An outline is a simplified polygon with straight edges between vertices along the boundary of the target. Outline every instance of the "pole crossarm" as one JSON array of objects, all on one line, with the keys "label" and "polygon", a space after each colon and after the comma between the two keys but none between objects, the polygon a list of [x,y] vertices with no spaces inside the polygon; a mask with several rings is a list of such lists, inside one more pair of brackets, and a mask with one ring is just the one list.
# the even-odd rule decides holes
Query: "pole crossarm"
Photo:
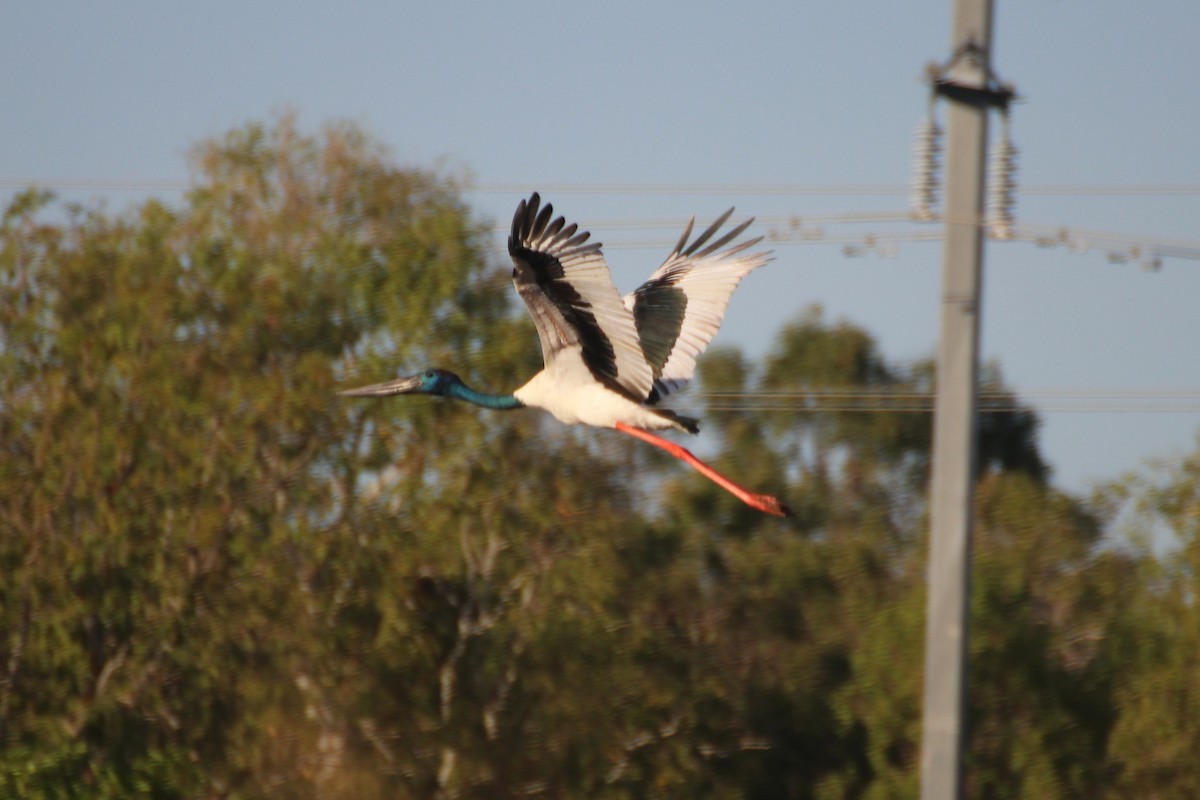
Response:
[{"label": "pole crossarm", "polygon": [[[1011,102],[1019,98],[1013,85],[1000,80],[990,67],[988,49],[971,36],[957,48],[951,58],[943,64],[930,64],[927,68],[927,80],[936,95],[952,101],[973,106],[1006,110]],[[977,68],[970,71],[979,73],[980,79],[966,81],[953,77],[963,66]]]}]

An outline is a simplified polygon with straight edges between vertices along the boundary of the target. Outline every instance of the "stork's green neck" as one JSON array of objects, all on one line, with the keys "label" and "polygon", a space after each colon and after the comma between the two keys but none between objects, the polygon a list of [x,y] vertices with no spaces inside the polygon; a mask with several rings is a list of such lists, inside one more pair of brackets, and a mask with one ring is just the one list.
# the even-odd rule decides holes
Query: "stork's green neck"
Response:
[{"label": "stork's green neck", "polygon": [[499,410],[510,410],[524,407],[524,404],[511,394],[494,395],[477,391],[458,381],[450,385],[445,391],[445,396],[452,397],[482,407]]}]

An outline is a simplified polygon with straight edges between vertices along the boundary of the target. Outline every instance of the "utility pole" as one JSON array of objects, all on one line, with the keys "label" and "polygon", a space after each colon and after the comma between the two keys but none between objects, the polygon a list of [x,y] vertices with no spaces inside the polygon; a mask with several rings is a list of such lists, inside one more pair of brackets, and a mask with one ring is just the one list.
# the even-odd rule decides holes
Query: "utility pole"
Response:
[{"label": "utility pole", "polygon": [[931,496],[931,518],[921,771],[921,800],[959,800],[963,792],[963,758],[966,736],[967,658],[973,504],[976,475],[976,429],[980,309],[989,110],[1006,104],[1012,92],[994,87],[990,65],[992,0],[953,0],[952,58],[931,76],[935,92],[949,100],[945,213],[945,236]]}]

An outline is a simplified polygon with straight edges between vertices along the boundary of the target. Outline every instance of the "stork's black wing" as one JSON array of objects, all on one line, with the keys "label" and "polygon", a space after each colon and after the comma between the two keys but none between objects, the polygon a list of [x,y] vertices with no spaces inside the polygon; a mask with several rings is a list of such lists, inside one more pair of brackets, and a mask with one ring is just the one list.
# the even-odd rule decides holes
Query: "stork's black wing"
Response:
[{"label": "stork's black wing", "polygon": [[565,349],[578,348],[590,373],[598,380],[640,402],[650,395],[654,375],[642,352],[633,316],[614,286],[599,243],[587,243],[589,232],[577,232],[577,224],[567,225],[561,216],[552,221],[553,207],[549,202],[543,207],[536,192],[527,200],[521,200],[514,217],[507,247],[514,263],[513,280],[535,323],[548,369]]}]

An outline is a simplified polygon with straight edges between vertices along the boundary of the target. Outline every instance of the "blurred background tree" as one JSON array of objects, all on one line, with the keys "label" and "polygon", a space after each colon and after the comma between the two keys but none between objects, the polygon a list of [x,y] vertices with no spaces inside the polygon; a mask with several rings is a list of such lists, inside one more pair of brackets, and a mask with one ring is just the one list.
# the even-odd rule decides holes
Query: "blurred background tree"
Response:
[{"label": "blurred background tree", "polygon": [[[122,213],[62,205],[33,188],[8,205],[0,234],[0,795],[19,797],[545,797],[884,798],[916,795],[930,416],[867,403],[834,405],[813,398],[921,396],[935,384],[932,363],[890,364],[867,331],[810,309],[784,328],[761,365],[726,347],[702,360],[699,379],[714,461],[754,485],[782,487],[799,516],[786,524],[753,512],[657,451],[601,433],[566,430],[531,413],[488,413],[447,401],[339,401],[336,388],[430,365],[450,365],[483,388],[513,387],[539,367],[535,334],[453,177],[399,166],[358,127],[337,123],[309,136],[287,115],[199,145],[192,154],[194,185],[178,209],[151,200]],[[991,368],[986,382],[999,407],[983,416],[972,664],[972,797],[1115,797],[1196,795],[1197,543],[1197,458],[1158,478],[1132,476],[1090,503],[1058,493],[1037,447],[1037,420]],[[1129,518],[1136,529],[1171,530],[1175,544],[1162,550],[1104,537]]]}]

